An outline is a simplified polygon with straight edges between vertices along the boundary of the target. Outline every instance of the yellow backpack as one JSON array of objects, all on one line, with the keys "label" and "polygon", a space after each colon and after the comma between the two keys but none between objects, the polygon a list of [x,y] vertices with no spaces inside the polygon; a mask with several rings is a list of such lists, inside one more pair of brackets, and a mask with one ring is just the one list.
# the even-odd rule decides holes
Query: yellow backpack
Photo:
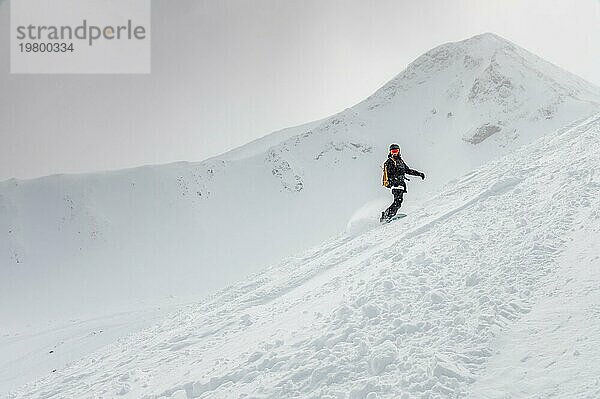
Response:
[{"label": "yellow backpack", "polygon": [[383,166],[383,176],[382,183],[384,187],[388,188],[390,187],[390,183],[388,179],[387,168],[386,163],[384,163]]}]

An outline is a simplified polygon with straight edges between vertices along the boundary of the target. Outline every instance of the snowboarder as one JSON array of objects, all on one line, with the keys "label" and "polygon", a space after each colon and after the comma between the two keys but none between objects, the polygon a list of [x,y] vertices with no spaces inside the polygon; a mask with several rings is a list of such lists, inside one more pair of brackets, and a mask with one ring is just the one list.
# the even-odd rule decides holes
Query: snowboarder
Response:
[{"label": "snowboarder", "polygon": [[400,153],[400,148],[398,144],[390,144],[388,158],[383,166],[383,186],[391,189],[394,199],[393,203],[384,211],[382,212],[380,220],[381,222],[388,221],[395,216],[402,203],[404,194],[406,191],[405,174],[418,176],[425,180],[425,174],[416,170],[410,169],[402,159]]}]

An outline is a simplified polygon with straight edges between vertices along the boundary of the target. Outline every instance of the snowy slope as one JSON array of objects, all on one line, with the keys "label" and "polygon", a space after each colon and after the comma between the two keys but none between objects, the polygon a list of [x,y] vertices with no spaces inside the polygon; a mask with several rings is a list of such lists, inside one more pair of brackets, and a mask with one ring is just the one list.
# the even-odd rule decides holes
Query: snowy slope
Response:
[{"label": "snowy slope", "polygon": [[598,309],[600,281],[598,243],[600,239],[600,114],[571,124],[451,182],[441,192],[412,211],[408,217],[357,236],[344,234],[230,287],[196,305],[187,306],[151,328],[129,336],[69,366],[13,392],[8,398],[96,397],[101,398],[369,398],[452,398],[470,395],[474,398],[521,398],[525,397],[594,398],[600,393],[597,382],[600,343]]},{"label": "snowy slope", "polygon": [[407,69],[366,100],[328,119],[281,132],[225,155],[197,163],[180,163],[85,175],[60,175],[25,181],[11,180],[0,183],[0,304],[0,316],[6,328],[32,323],[140,308],[163,302],[167,298],[201,297],[271,263],[316,244],[342,230],[355,211],[375,199],[390,195],[380,187],[380,169],[390,142],[400,142],[408,165],[426,172],[428,180],[411,184],[406,205],[418,204],[448,181],[498,156],[506,154],[544,134],[600,110],[600,90],[495,35],[486,34],[461,42],[442,45],[414,61]]}]

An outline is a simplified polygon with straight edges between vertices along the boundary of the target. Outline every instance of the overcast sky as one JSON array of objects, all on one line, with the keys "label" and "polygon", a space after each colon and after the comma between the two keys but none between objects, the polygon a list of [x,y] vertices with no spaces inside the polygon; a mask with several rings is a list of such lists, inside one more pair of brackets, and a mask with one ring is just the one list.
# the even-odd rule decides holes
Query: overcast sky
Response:
[{"label": "overcast sky", "polygon": [[419,55],[442,43],[464,39],[483,32],[493,32],[600,86],[600,0],[487,0],[483,1],[421,0],[334,1],[322,0],[163,0],[152,2],[152,75],[11,75],[9,59],[9,3],[0,0],[0,155],[0,181],[11,177],[26,178],[57,173],[95,171],[182,160],[202,160],[282,128],[325,117],[359,102],[402,70]]}]

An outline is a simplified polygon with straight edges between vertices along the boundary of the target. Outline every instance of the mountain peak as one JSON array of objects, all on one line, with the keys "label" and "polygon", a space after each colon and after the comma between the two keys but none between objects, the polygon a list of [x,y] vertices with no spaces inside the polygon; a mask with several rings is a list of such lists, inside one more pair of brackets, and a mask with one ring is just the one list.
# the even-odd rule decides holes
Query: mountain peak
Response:
[{"label": "mountain peak", "polygon": [[[526,124],[552,119],[563,115],[572,115],[571,109],[577,113],[582,109],[600,109],[600,89],[493,33],[484,33],[461,41],[443,44],[428,51],[414,61],[402,72],[376,92],[363,103],[369,110],[390,107],[398,113],[409,109],[421,109],[425,112],[416,118],[428,121],[422,126],[411,126],[411,129],[446,131],[455,127],[458,120],[469,121],[472,127],[469,131],[460,133],[465,141],[475,145],[494,135],[501,146],[516,144]],[[443,120],[438,115],[446,115],[447,119]],[[426,115],[427,111],[438,116]],[[428,104],[416,106],[417,102]]]},{"label": "mountain peak", "polygon": [[[438,46],[428,51],[411,63],[407,69],[428,71],[433,64],[439,67],[433,70],[438,71],[448,66],[453,62],[458,62],[468,69],[481,63],[476,60],[483,61],[491,60],[499,51],[515,51],[518,47],[504,38],[492,33],[483,33],[470,38],[455,42],[449,42]],[[531,54],[532,57],[537,57]]]},{"label": "mountain peak", "polygon": [[472,37],[455,43],[463,43],[468,44],[478,42],[484,43],[492,45],[500,45],[507,46],[505,45],[514,46],[514,44],[506,39],[494,33],[490,32],[484,32],[486,33],[479,34]]}]

